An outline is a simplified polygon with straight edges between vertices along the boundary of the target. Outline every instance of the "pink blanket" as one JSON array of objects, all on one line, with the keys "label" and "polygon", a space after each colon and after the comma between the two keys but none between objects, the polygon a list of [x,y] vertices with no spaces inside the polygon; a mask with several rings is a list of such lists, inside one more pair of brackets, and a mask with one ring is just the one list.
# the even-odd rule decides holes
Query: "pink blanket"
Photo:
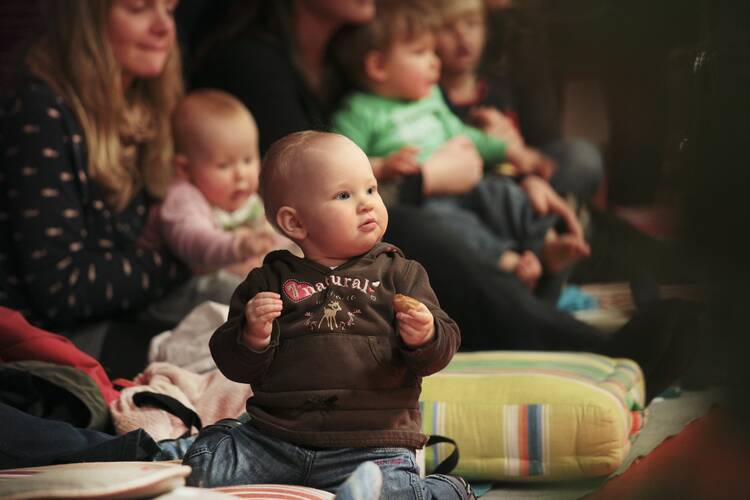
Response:
[{"label": "pink blanket", "polygon": [[165,439],[173,439],[182,435],[187,429],[180,419],[161,409],[148,407],[137,407],[133,401],[133,395],[138,392],[149,391],[171,396],[196,412],[204,425],[210,425],[223,418],[236,418],[244,412],[246,400],[253,394],[249,385],[236,383],[226,379],[217,369],[203,374],[197,374],[168,363],[156,362],[149,365],[146,370],[134,379],[135,385],[122,390],[119,398],[110,405],[113,423],[118,434],[123,434],[135,429],[143,428],[157,441]]}]

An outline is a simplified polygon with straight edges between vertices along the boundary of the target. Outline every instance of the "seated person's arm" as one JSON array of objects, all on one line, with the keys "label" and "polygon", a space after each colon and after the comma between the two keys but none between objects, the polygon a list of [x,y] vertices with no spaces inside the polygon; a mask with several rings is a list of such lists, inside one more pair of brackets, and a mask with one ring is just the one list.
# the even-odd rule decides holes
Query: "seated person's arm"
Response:
[{"label": "seated person's arm", "polygon": [[479,106],[471,109],[469,113],[469,123],[475,126],[489,135],[497,138],[506,142],[509,147],[516,145],[520,146],[524,145],[524,141],[520,133],[512,121],[496,108],[491,106]]},{"label": "seated person's arm", "polygon": [[491,165],[495,165],[504,160],[514,165],[517,169],[519,174],[523,175],[534,174],[546,179],[550,178],[555,168],[554,161],[537,150],[527,147],[523,142],[511,137],[509,142],[506,138],[500,138],[468,125],[463,125],[464,131],[476,146],[485,163]]},{"label": "seated person's arm", "polygon": [[[482,161],[470,140],[463,136],[451,139],[444,144],[419,166],[416,161],[417,151],[407,146],[387,157],[371,157],[374,173],[379,180],[398,180],[400,176],[402,180],[398,185],[398,201],[404,203],[421,203],[423,196],[431,196],[443,194],[461,194],[468,191],[482,178]],[[345,135],[355,142],[368,155],[372,154],[370,145],[372,133],[370,127],[372,120],[365,110],[346,105],[333,116],[333,131]]]},{"label": "seated person's arm", "polygon": [[507,160],[516,167],[518,175],[536,175],[546,180],[550,179],[556,168],[556,164],[554,160],[540,151],[523,145],[515,145],[509,147],[506,152]]},{"label": "seated person's arm", "polygon": [[[387,205],[395,201],[419,204],[424,196],[459,194],[467,192],[477,184],[483,175],[483,162],[476,149],[469,139],[463,136],[459,136],[445,143],[420,166],[416,159],[417,148],[408,146],[385,158],[370,158],[376,178],[387,181],[381,185],[381,192]],[[398,195],[393,195],[389,192],[394,185],[398,191]]]},{"label": "seated person's arm", "polygon": [[462,194],[469,191],[481,180],[483,173],[483,161],[477,149],[469,138],[460,134],[446,142],[435,151],[422,165],[422,189],[425,196],[456,194]]},{"label": "seated person's arm", "polygon": [[214,270],[235,263],[243,257],[239,252],[240,239],[231,231],[226,231],[214,225],[210,217],[210,207],[194,187],[185,183],[170,190],[159,212],[160,228],[166,244],[172,252],[195,271],[205,271]]}]

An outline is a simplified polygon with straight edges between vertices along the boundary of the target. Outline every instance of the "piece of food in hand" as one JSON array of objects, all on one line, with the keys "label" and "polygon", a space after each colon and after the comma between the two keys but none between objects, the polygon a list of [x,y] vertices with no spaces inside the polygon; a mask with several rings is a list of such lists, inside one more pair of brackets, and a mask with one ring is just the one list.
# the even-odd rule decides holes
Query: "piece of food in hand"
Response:
[{"label": "piece of food in hand", "polygon": [[421,302],[411,297],[398,293],[394,295],[393,301],[393,305],[396,312],[408,312],[412,310],[420,307]]},{"label": "piece of food in hand", "polygon": [[514,165],[507,162],[497,164],[495,170],[498,175],[513,177],[517,176],[519,173],[519,169]]}]

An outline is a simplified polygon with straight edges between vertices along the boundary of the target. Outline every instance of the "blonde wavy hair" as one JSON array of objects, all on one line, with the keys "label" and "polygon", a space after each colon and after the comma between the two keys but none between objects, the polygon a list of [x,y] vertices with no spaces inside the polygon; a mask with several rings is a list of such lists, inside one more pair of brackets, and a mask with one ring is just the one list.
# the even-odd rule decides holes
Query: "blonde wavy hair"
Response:
[{"label": "blonde wavy hair", "polygon": [[107,204],[116,211],[122,211],[143,186],[156,198],[162,197],[172,172],[172,157],[173,149],[170,126],[170,115],[184,92],[179,51],[176,40],[159,77],[134,80],[127,90],[123,89],[120,65],[115,58],[106,35],[106,22],[113,0],[87,0],[83,1],[51,0],[48,4],[50,25],[46,33],[29,51],[25,60],[26,67],[32,74],[46,82],[61,95],[72,109],[84,133],[88,154],[89,174],[104,191]]}]

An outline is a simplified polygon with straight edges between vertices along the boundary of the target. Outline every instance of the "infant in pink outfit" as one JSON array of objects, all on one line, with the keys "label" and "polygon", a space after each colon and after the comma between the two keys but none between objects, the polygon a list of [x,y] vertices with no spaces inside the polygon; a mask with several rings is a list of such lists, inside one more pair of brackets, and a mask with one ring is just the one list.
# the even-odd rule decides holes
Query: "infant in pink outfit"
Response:
[{"label": "infant in pink outfit", "polygon": [[158,211],[157,219],[161,238],[173,253],[186,263],[195,272],[200,274],[224,269],[242,276],[261,263],[266,253],[275,248],[285,247],[285,242],[265,220],[261,203],[256,196],[260,162],[257,127],[251,114],[239,100],[225,92],[207,89],[193,92],[182,99],[174,112],[172,123],[175,146],[174,164],[175,176]]}]

